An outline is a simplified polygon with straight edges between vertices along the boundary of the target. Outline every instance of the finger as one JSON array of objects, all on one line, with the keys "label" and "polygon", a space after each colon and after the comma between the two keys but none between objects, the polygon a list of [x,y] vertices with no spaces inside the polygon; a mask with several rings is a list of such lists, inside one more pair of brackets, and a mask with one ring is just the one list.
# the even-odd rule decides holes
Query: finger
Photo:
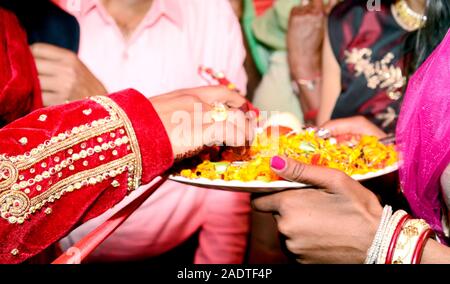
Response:
[{"label": "finger", "polygon": [[176,93],[172,95],[162,95],[154,97],[150,99],[153,105],[158,105],[158,113],[172,114],[178,111],[182,111],[187,112],[190,114],[195,114],[200,116],[200,118],[202,117],[204,112],[210,111],[213,108],[208,104],[204,103],[197,97],[193,95],[190,95],[183,93],[180,94]]},{"label": "finger", "polygon": [[321,128],[328,129],[332,136],[337,136],[347,134],[354,134],[361,135],[361,134],[374,136],[380,138],[385,137],[387,133],[385,133],[375,125],[364,117],[362,116],[357,116],[353,117],[332,120],[327,122],[321,126]]},{"label": "finger", "polygon": [[331,135],[334,136],[345,134],[357,134],[355,133],[351,133],[352,129],[352,125],[346,122],[348,121],[344,119],[335,119],[333,120],[327,121],[327,122],[320,126],[320,128],[326,129],[330,131]]},{"label": "finger", "polygon": [[281,177],[287,180],[294,181],[318,187],[323,188],[325,192],[334,193],[342,192],[358,183],[343,172],[330,168],[303,164],[292,159],[276,156],[274,156],[271,160],[271,169]]},{"label": "finger", "polygon": [[57,61],[55,61],[47,59],[39,58],[35,58],[36,67],[39,75],[46,75],[55,76],[61,73],[62,69],[60,63]]},{"label": "finger", "polygon": [[33,55],[35,58],[39,58],[56,61],[64,60],[67,56],[72,55],[72,52],[66,49],[49,44],[43,43],[36,43],[31,46],[31,51]]},{"label": "finger", "polygon": [[225,134],[226,135],[231,132],[233,135],[235,127],[237,130],[237,138],[235,142],[235,146],[244,146],[246,142],[253,140],[255,127],[254,126],[254,120],[253,120],[243,112],[238,110],[234,110],[228,115],[227,122],[227,126],[228,128]]},{"label": "finger", "polygon": [[43,92],[55,92],[59,91],[61,82],[60,81],[57,77],[45,75],[40,75],[38,76],[41,88]]},{"label": "finger", "polygon": [[209,132],[211,133],[215,132],[216,133],[221,134],[220,137],[217,137],[217,142],[224,142],[230,146],[244,146],[247,141],[251,141],[253,139],[255,126],[256,122],[256,117],[251,113],[245,113],[239,109],[231,108],[227,110],[227,115],[226,120],[218,123],[213,118],[214,114],[213,110],[205,113],[203,122],[206,128],[211,128],[215,131]]},{"label": "finger", "polygon": [[211,105],[218,102],[226,104],[232,107],[238,108],[246,103],[246,99],[241,95],[223,86],[211,86],[205,87],[185,90],[190,94],[195,95],[201,99],[204,102]]},{"label": "finger", "polygon": [[233,123],[233,121],[229,120],[222,121],[218,122],[213,122],[209,118],[205,118],[203,130],[203,137],[204,145],[210,146],[215,145],[223,146],[224,145],[238,147],[245,146],[249,140],[253,138],[252,131],[254,131],[250,128],[250,124],[244,116],[242,116],[244,120],[243,122]]},{"label": "finger", "polygon": [[[278,213],[280,206],[280,195],[278,194],[270,194],[272,195],[267,195],[262,197],[256,198],[252,200],[252,207],[257,211],[267,213]],[[275,214],[274,217],[279,215]]]},{"label": "finger", "polygon": [[[253,138],[253,131],[247,126],[245,127],[239,127],[234,124],[230,122],[226,123],[225,137],[224,141],[226,146],[238,147],[242,147],[246,146],[250,144]],[[248,123],[244,124],[248,125]]]},{"label": "finger", "polygon": [[42,98],[44,106],[49,106],[60,105],[66,103],[66,100],[57,92],[44,91],[43,93],[42,91]]}]

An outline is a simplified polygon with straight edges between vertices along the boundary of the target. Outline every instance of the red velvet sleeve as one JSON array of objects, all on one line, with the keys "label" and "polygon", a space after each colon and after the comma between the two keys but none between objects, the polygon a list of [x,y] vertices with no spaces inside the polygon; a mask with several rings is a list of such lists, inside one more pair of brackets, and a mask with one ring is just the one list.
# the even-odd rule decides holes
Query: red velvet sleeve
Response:
[{"label": "red velvet sleeve", "polygon": [[0,106],[0,128],[18,118],[23,116],[36,109],[42,107],[42,101],[41,94],[36,67],[27,42],[27,38],[25,33],[14,14],[0,8]]},{"label": "red velvet sleeve", "polygon": [[150,182],[153,178],[167,170],[173,164],[173,155],[170,142],[163,126],[151,104],[144,96],[133,90],[126,90],[107,97],[94,97],[85,100],[35,111],[0,130],[0,244],[0,263],[19,263],[37,254],[66,235],[74,226],[102,213],[117,203],[141,184]]}]

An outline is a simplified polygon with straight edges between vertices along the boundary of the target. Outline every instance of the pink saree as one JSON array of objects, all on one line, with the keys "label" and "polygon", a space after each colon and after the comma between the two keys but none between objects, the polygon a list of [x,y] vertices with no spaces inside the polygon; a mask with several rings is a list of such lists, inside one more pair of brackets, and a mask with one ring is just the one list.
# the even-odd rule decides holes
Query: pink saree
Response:
[{"label": "pink saree", "polygon": [[442,239],[443,235],[442,216],[444,205],[440,180],[441,175],[450,162],[450,29],[442,42],[416,72],[410,80],[401,110],[397,127],[397,140],[400,153],[403,161],[399,171],[401,186],[414,215],[427,221]]}]

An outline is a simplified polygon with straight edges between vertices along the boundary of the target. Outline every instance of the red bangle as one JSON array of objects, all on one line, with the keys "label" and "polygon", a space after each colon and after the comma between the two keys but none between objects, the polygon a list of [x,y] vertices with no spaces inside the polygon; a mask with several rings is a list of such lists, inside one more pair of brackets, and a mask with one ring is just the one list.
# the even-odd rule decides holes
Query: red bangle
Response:
[{"label": "red bangle", "polygon": [[304,114],[304,120],[306,121],[315,120],[318,114],[318,109],[312,109],[314,110],[310,110]]},{"label": "red bangle", "polygon": [[406,216],[402,217],[397,225],[393,235],[390,241],[390,242],[387,253],[386,258],[385,264],[391,264],[392,262],[393,253],[395,249],[399,235],[405,222],[412,217],[409,215],[404,215]]},{"label": "red bangle", "polygon": [[429,229],[425,231],[420,237],[415,248],[412,259],[412,264],[419,264],[422,256],[423,250],[428,239],[433,233],[434,232],[430,229]]}]

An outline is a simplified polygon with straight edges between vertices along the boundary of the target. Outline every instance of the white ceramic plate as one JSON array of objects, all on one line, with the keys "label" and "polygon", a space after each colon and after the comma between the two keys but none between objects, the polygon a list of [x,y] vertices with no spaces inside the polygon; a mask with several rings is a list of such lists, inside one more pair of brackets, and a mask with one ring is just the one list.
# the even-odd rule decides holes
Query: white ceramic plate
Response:
[{"label": "white ceramic plate", "polygon": [[[222,190],[243,192],[262,193],[274,192],[289,189],[296,189],[309,187],[309,185],[295,182],[285,181],[264,182],[260,181],[253,181],[249,182],[235,181],[213,180],[205,179],[207,178],[189,179],[184,177],[171,175],[168,179],[181,183],[195,186]],[[362,181],[385,175],[394,172],[398,170],[398,165],[396,164],[378,171],[372,172],[362,175],[356,175],[352,176],[355,180]]]}]

